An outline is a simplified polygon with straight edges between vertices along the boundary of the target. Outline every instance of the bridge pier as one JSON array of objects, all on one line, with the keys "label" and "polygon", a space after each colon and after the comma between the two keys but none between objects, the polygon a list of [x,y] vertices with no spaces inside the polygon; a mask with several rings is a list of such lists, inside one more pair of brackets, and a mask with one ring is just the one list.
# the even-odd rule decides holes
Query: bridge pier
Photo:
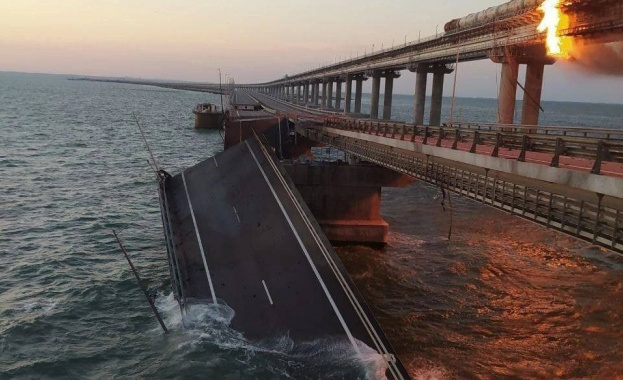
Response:
[{"label": "bridge pier", "polygon": [[328,81],[327,79],[323,79],[322,84],[323,89],[322,91],[321,108],[324,109],[327,107],[327,95]]},{"label": "bridge pier", "polygon": [[415,96],[414,103],[414,121],[415,125],[424,125],[424,118],[426,98],[426,90],[428,73],[425,69],[419,68],[416,72]]},{"label": "bridge pier", "polygon": [[355,96],[354,113],[357,114],[361,114],[362,92],[363,81],[367,80],[367,78],[363,75],[359,75],[355,77],[356,88],[355,86]]},{"label": "bridge pier", "polygon": [[390,120],[391,118],[392,105],[393,95],[393,80],[400,77],[400,73],[393,71],[389,71],[384,74],[385,79],[384,102],[383,110],[383,114],[382,118],[385,120]]},{"label": "bridge pier", "polygon": [[345,101],[344,109],[344,113],[346,114],[350,114],[351,112],[352,90],[352,76],[349,74],[347,74],[346,77]]},{"label": "bridge pier", "polygon": [[304,86],[303,97],[303,104],[307,104],[309,99],[309,82],[305,82],[303,86]]},{"label": "bridge pier", "polygon": [[433,69],[433,80],[431,100],[430,116],[429,121],[429,125],[433,126],[437,126],[441,125],[441,115],[443,96],[443,87],[445,75],[450,73],[454,70],[449,68],[445,65],[439,65]]},{"label": "bridge pier", "polygon": [[328,81],[327,92],[327,103],[326,105],[328,109],[332,109],[333,107],[333,82],[330,78]]},{"label": "bridge pier", "polygon": [[381,73],[377,71],[372,72],[372,79],[373,79],[372,83],[371,104],[370,115],[370,119],[378,119],[379,104],[380,86]]},{"label": "bridge pier", "polygon": [[295,84],[291,84],[290,87],[290,101],[294,103],[295,101],[295,96],[296,98],[295,91]]},{"label": "bridge pier", "polygon": [[298,190],[330,241],[338,243],[353,242],[366,244],[383,245],[388,242],[389,224],[381,217],[381,187],[405,187],[414,182],[413,178],[399,174],[378,166],[368,164],[348,165],[337,165],[333,163],[317,163],[313,165],[289,164],[285,163],[284,166]]},{"label": "bridge pier", "polygon": [[341,78],[337,78],[336,81],[335,103],[335,107],[333,107],[337,110],[340,110],[341,108],[341,88],[342,82]]},{"label": "bridge pier", "polygon": [[518,76],[518,72],[519,64],[515,60],[510,60],[507,62],[502,63],[501,79],[500,86],[498,104],[498,123],[503,124],[514,124],[514,117],[516,102],[516,95]]},{"label": "bridge pier", "polygon": [[318,106],[319,99],[320,83],[320,82],[316,80],[316,81],[313,82],[314,92],[312,102],[314,106]]},{"label": "bridge pier", "polygon": [[541,62],[527,63],[525,82],[525,91],[523,99],[521,125],[538,125],[540,108],[543,79],[545,64]]},{"label": "bridge pier", "polygon": [[527,65],[526,71],[521,120],[521,125],[538,125],[542,87],[543,83],[544,69],[545,65],[550,65],[555,63],[555,59],[548,56],[544,46],[535,46],[530,48],[516,49],[509,51],[507,49],[492,51],[490,58],[493,62],[502,64],[502,71],[498,103],[498,122],[501,124],[514,124],[515,120],[514,116],[515,110],[519,65],[523,63]]}]

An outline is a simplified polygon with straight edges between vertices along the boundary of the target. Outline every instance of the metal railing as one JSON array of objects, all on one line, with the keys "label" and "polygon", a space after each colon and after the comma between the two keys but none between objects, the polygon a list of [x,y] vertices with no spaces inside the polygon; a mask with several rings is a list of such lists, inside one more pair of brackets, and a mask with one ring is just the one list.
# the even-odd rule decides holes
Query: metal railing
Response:
[{"label": "metal railing", "polygon": [[474,154],[481,145],[493,147],[492,156],[497,157],[501,148],[510,148],[517,152],[517,161],[525,161],[527,152],[548,153],[551,157],[550,167],[559,167],[561,156],[584,158],[593,161],[591,172],[595,174],[601,174],[602,162],[623,162],[623,130],[597,129],[586,129],[567,127],[519,126],[518,125],[457,123],[440,127],[422,126],[397,122],[330,117],[325,120],[325,126],[338,129],[359,132],[403,140],[417,141],[427,145],[433,144],[439,147],[445,142],[452,142],[451,149],[459,149],[459,145],[471,144],[469,151]]}]

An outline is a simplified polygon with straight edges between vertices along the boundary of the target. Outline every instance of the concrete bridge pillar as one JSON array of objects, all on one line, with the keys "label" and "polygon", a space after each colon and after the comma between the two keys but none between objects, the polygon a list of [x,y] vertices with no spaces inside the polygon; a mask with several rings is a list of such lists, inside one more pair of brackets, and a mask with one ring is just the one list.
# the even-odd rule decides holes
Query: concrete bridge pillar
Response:
[{"label": "concrete bridge pillar", "polygon": [[367,79],[362,75],[358,75],[355,79],[356,84],[355,95],[355,100],[354,111],[357,115],[361,113],[362,93],[362,89],[363,81]]},{"label": "concrete bridge pillar", "polygon": [[414,101],[414,123],[417,125],[424,125],[424,118],[426,98],[426,90],[428,73],[425,69],[421,68],[416,70],[415,98]]},{"label": "concrete bridge pillar", "polygon": [[290,86],[290,100],[293,102],[295,102],[295,86],[296,85],[292,84]]},{"label": "concrete bridge pillar", "polygon": [[327,107],[328,109],[332,109],[333,107],[333,82],[330,78],[327,85]]},{"label": "concrete bridge pillar", "polygon": [[315,84],[314,82],[314,86],[316,87],[316,98],[314,98],[314,105],[318,106],[318,101],[320,98],[320,83],[317,79]]},{"label": "concrete bridge pillar", "polygon": [[316,87],[314,82],[310,80],[311,88],[310,102],[315,105],[314,101],[316,92]]},{"label": "concrete bridge pillar", "polygon": [[393,79],[400,77],[400,73],[391,71],[385,73],[384,105],[383,108],[383,119],[387,120],[391,119],[392,106],[393,94]]},{"label": "concrete bridge pillar", "polygon": [[373,78],[372,85],[371,102],[370,119],[378,119],[379,103],[380,86],[381,72],[376,71],[372,73],[372,80]]},{"label": "concrete bridge pillar", "polygon": [[349,73],[346,76],[345,102],[344,111],[345,114],[349,114],[351,112],[352,90],[352,77]]},{"label": "concrete bridge pillar", "polygon": [[325,109],[327,106],[327,98],[328,84],[329,86],[328,80],[324,79],[322,83],[323,90],[322,91],[321,108]]},{"label": "concrete bridge pillar", "polygon": [[341,78],[337,78],[336,81],[335,103],[335,107],[333,107],[337,110],[340,110],[341,108],[341,88],[342,82]]},{"label": "concrete bridge pillar", "polygon": [[555,63],[555,59],[548,56],[545,46],[536,45],[519,49],[497,49],[491,51],[490,57],[493,62],[502,64],[502,70],[498,102],[498,124],[514,124],[514,120],[519,64],[527,64],[522,110],[521,125],[538,125],[540,104],[544,70],[544,66]]},{"label": "concrete bridge pillar", "polygon": [[525,83],[525,92],[523,98],[521,125],[538,125],[543,79],[545,63],[540,62],[527,63]]},{"label": "concrete bridge pillar", "polygon": [[306,81],[303,85],[303,104],[307,104],[309,99],[309,83],[307,82]]},{"label": "concrete bridge pillar", "polygon": [[316,80],[313,85],[314,87],[314,94],[312,102],[315,105],[313,106],[318,106],[319,98],[320,86],[320,82]]},{"label": "concrete bridge pillar", "polygon": [[443,91],[444,79],[445,75],[450,73],[454,70],[452,68],[445,65],[438,65],[432,69],[433,73],[433,82],[431,100],[430,116],[429,121],[429,125],[434,126],[439,126],[441,123],[441,115],[443,96]]},{"label": "concrete bridge pillar", "polygon": [[516,99],[516,94],[518,75],[518,69],[519,65],[516,60],[509,60],[509,61],[502,63],[502,68],[501,79],[498,103],[498,122],[502,124],[514,124],[514,118]]},{"label": "concrete bridge pillar", "polygon": [[445,73],[441,71],[435,71],[433,74],[433,85],[431,99],[431,106],[430,113],[429,124],[433,126],[439,126],[441,122],[441,112],[443,96],[443,88]]}]

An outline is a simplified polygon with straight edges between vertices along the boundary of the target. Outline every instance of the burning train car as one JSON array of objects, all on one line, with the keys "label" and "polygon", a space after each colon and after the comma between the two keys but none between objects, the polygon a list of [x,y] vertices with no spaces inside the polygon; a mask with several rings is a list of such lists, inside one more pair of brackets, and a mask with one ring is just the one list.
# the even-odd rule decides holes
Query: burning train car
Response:
[{"label": "burning train car", "polygon": [[495,21],[518,15],[534,9],[540,5],[544,0],[513,0],[501,5],[492,7],[485,10],[475,13],[470,14],[464,17],[452,20],[446,23],[444,27],[445,32],[450,33],[466,29],[472,28],[491,23]]}]

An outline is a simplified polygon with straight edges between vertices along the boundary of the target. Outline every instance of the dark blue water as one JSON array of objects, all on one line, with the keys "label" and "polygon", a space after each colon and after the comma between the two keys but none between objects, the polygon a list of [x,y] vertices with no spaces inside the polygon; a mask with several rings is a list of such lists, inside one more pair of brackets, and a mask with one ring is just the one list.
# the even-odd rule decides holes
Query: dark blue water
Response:
[{"label": "dark blue water", "polygon": [[[171,294],[155,182],[132,114],[136,112],[161,166],[174,173],[220,151],[223,142],[217,131],[194,131],[191,109],[197,102],[219,102],[214,95],[123,84],[71,81],[62,76],[0,73],[0,378],[40,379],[179,378],[238,379],[333,378],[374,377],[374,354],[366,364],[357,361],[335,341],[298,342],[282,337],[253,345],[227,326],[232,313],[198,304],[183,323]],[[453,236],[447,241],[448,213],[441,209],[436,189],[418,183],[408,188],[384,190],[383,213],[393,229],[389,246],[381,251],[362,247],[342,247],[339,252],[408,367],[417,378],[614,378],[623,373],[623,262],[617,256],[472,202],[455,198]],[[547,103],[554,124],[616,127],[623,113],[623,106]],[[134,280],[110,230],[118,229],[149,290],[157,294],[157,304],[172,332],[163,336]],[[464,114],[488,122],[494,100],[459,99]],[[396,96],[394,115],[409,115],[413,98]]]}]

